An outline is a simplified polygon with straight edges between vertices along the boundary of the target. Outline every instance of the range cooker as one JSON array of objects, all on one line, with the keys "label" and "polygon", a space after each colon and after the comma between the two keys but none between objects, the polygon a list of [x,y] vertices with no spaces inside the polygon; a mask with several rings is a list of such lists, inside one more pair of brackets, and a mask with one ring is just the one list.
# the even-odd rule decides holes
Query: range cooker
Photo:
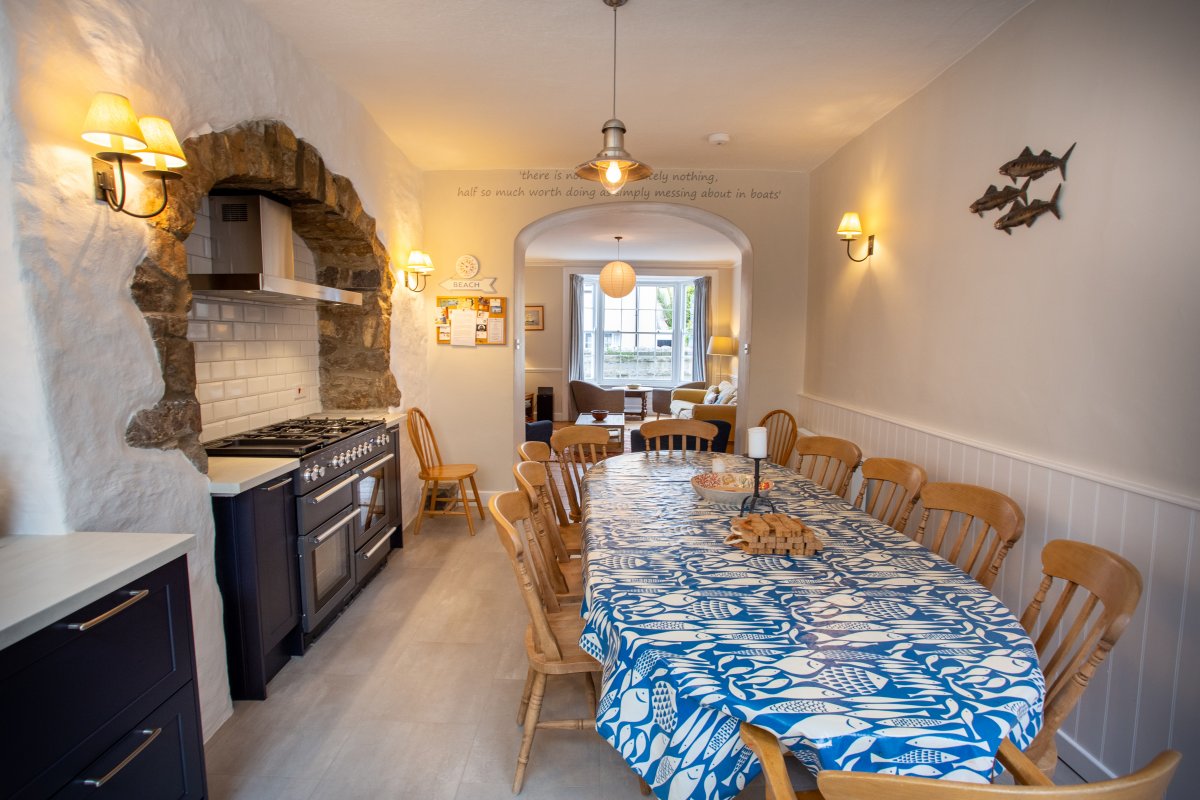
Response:
[{"label": "range cooker", "polygon": [[291,483],[295,498],[297,540],[296,544],[304,644],[311,642],[385,562],[399,518],[394,439],[382,420],[341,418],[329,419],[299,418],[206,443],[209,456],[274,457],[299,458],[299,465],[281,484]]}]

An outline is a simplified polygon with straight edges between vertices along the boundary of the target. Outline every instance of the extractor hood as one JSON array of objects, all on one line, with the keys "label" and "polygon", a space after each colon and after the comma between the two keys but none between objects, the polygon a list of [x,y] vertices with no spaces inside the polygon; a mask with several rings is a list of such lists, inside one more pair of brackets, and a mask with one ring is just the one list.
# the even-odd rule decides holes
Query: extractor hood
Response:
[{"label": "extractor hood", "polygon": [[362,305],[362,294],[296,279],[290,208],[266,197],[255,195],[210,195],[209,200],[211,236],[211,272],[188,272],[193,293],[227,298],[289,304],[312,304],[323,302]]}]

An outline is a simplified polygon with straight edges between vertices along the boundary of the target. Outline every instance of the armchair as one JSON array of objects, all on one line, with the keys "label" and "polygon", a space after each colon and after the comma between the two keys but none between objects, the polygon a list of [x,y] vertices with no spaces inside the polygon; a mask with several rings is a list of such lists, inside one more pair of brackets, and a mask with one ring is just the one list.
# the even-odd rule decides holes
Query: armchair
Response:
[{"label": "armchair", "polygon": [[624,390],[620,388],[616,389],[609,389],[581,380],[571,380],[569,386],[574,412],[571,417],[572,422],[579,413],[585,413],[592,410],[603,409],[615,413],[623,413],[625,400]]}]

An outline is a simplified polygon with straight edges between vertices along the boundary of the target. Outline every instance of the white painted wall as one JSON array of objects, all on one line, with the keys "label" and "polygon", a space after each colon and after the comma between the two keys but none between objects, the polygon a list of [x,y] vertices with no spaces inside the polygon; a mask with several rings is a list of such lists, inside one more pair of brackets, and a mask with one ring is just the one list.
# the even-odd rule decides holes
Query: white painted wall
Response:
[{"label": "white painted wall", "polygon": [[[2,330],[30,347],[6,349],[0,417],[37,441],[26,463],[0,459],[0,487],[19,485],[43,508],[20,507],[7,532],[60,532],[64,529],[182,531],[200,536],[190,562],[202,715],[207,736],[230,714],[219,598],[213,574],[211,513],[206,481],[180,453],[131,449],[124,444],[124,430],[133,412],[156,403],[163,389],[156,354],[145,324],[129,295],[130,277],[146,249],[147,222],[115,214],[90,199],[90,151],[78,134],[93,92],[104,90],[127,94],[138,112],[171,118],[180,138],[258,118],[280,119],[320,151],[330,169],[353,180],[365,208],[377,220],[380,239],[401,258],[420,236],[419,175],[357,103],[311,67],[262,20],[238,3],[199,4],[176,0],[49,0],[35,4],[5,3],[0,49],[6,112],[0,130],[8,179],[0,182],[0,251],[7,266],[0,279]],[[392,322],[393,368],[406,399],[424,398],[424,327],[417,322],[419,299],[399,288]],[[410,458],[404,471],[407,485],[415,483]]]},{"label": "white painted wall", "polygon": [[[1147,586],[1136,618],[1065,729],[1067,761],[1090,778],[1129,772],[1168,744],[1193,753],[1200,739],[1200,698],[1187,672],[1195,662],[1197,517],[1200,502],[1200,272],[1187,235],[1200,211],[1194,188],[1200,181],[1200,110],[1195,87],[1200,71],[1200,5],[1180,0],[1133,4],[1038,0],[917,95],[830,158],[813,173],[805,394],[799,404],[802,425],[859,441],[867,454],[907,457],[928,467],[932,479],[966,480],[1012,494],[1025,508],[1028,530],[1003,569],[1000,593],[1011,608],[1022,608],[1032,594],[1042,545],[1050,538],[1077,538],[1122,552],[1139,567]],[[1062,189],[1062,221],[1047,216],[1008,237],[966,209],[990,184],[1003,182],[995,170],[1027,145],[1060,154],[1077,141]],[[866,231],[878,234],[874,259],[852,264],[833,232],[844,210],[859,210]],[[1186,759],[1171,797],[1188,797],[1199,773]],[[1048,198],[1061,178],[1056,172],[1032,183],[1031,197]]]},{"label": "white painted wall", "polygon": [[[523,228],[552,213],[615,202],[679,203],[683,208],[707,210],[731,222],[749,238],[753,251],[753,266],[745,280],[752,280],[754,314],[746,330],[733,332],[749,345],[752,338],[757,348],[744,418],[756,420],[766,410],[793,402],[803,374],[808,177],[798,173],[717,171],[714,184],[685,178],[689,170],[661,169],[662,179],[627,186],[619,198],[571,196],[572,190],[594,191],[596,185],[573,179],[526,180],[515,170],[426,173],[422,207],[426,222],[425,250],[431,254],[436,269],[424,294],[428,326],[432,326],[432,307],[439,290],[435,285],[451,277],[454,260],[464,252],[480,258],[482,277],[497,276],[497,291],[519,309],[525,300],[516,294],[514,243]],[[478,463],[480,490],[503,491],[512,486],[513,435],[521,412],[514,400],[512,327],[509,346],[462,349],[429,344],[431,396],[437,407],[432,419],[445,460]],[[707,188],[742,190],[743,196],[717,200],[702,196]],[[735,287],[735,303],[741,303],[744,289]]]},{"label": "white painted wall", "polygon": [[[825,162],[812,176],[812,230],[806,392],[1193,498],[1200,497],[1200,426],[1200,271],[1188,234],[1197,217],[1196,185],[1200,185],[1200,106],[1195,97],[1200,68],[1200,6],[1186,0],[1098,4],[1081,0],[1043,0],[1028,7],[944,75]],[[1008,236],[992,228],[995,212],[980,220],[966,209],[990,184],[1004,181],[996,169],[1027,145],[1061,154],[1077,140],[1061,195],[1062,221],[1049,216]],[[853,265],[833,234],[842,210],[859,210],[865,229],[878,234],[875,258]],[[1061,179],[1057,172],[1033,182],[1030,197],[1048,198]]]}]

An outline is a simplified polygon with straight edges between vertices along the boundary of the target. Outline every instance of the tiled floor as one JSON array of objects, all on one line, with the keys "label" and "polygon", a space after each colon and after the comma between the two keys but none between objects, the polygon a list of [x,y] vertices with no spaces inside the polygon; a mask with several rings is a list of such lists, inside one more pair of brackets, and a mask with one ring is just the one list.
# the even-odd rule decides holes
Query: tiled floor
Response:
[{"label": "tiled floor", "polygon": [[[509,797],[521,732],[514,720],[526,670],[522,636],[527,620],[511,570],[489,520],[472,539],[461,518],[427,520],[420,535],[392,554],[388,565],[307,655],[292,660],[270,684],[268,701],[235,703],[234,716],[212,737],[206,749],[210,797],[261,800],[388,798],[396,800],[502,800]],[[521,797],[608,800],[641,798],[636,779],[612,748],[593,733],[549,730],[537,734]],[[551,679],[542,718],[582,716],[586,710],[581,683],[569,676]],[[741,795],[748,800],[763,799],[761,777]],[[805,775],[796,777],[797,788],[810,788]],[[1062,764],[1057,779],[1064,783],[1069,771]]]}]

